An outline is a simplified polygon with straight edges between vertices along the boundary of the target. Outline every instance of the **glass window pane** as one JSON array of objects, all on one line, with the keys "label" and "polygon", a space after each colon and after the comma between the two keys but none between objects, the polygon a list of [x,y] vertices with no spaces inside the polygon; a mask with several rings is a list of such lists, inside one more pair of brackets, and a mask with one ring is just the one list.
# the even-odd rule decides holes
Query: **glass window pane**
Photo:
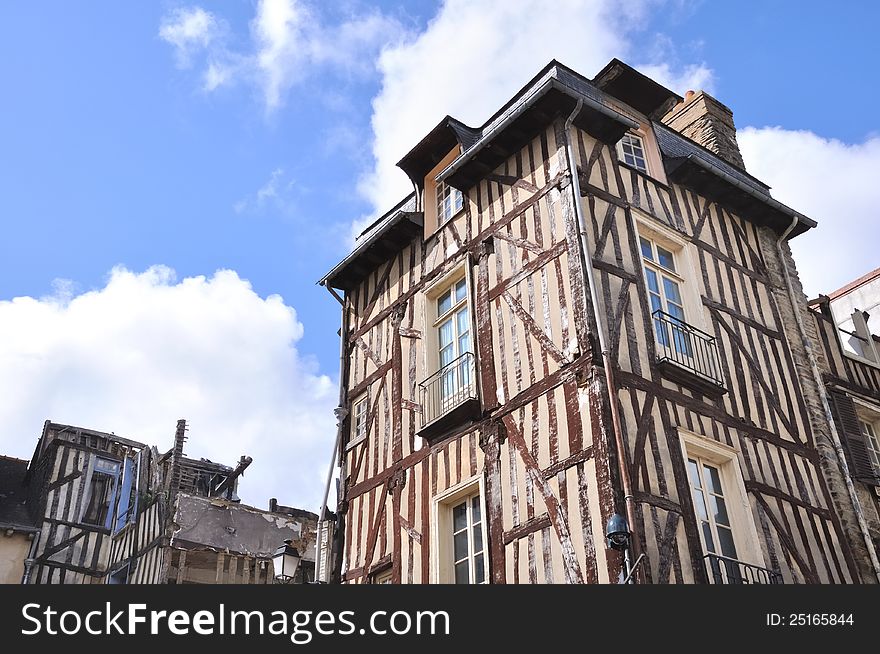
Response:
[{"label": "glass window pane", "polygon": [[679,321],[684,322],[684,312],[683,308],[679,305],[671,303],[667,303],[667,313],[678,319]]},{"label": "glass window pane", "polygon": [[640,237],[640,246],[643,257],[649,260],[653,260],[653,255],[651,243],[646,239],[644,237]]},{"label": "glass window pane", "polygon": [[441,316],[447,312],[452,307],[451,291],[447,291],[447,292],[440,296],[437,301],[437,312],[438,316]]},{"label": "glass window pane", "polygon": [[707,553],[717,553],[712,535],[711,528],[708,522],[702,521],[701,526]]},{"label": "glass window pane", "polygon": [[706,481],[707,487],[710,492],[720,495],[723,495],[719,473],[717,468],[704,464],[704,477]]},{"label": "glass window pane", "polygon": [[469,334],[465,334],[459,338],[459,355],[463,354],[470,351],[469,340]]},{"label": "glass window pane", "polygon": [[708,516],[705,501],[704,495],[702,491],[694,490],[693,494],[695,507],[697,513],[697,517],[702,520],[708,520]]},{"label": "glass window pane", "polygon": [[658,310],[662,310],[662,301],[660,296],[650,292],[649,296],[651,304],[651,313]]},{"label": "glass window pane", "polygon": [[463,334],[469,330],[469,312],[467,307],[465,307],[460,310],[456,313],[458,332],[459,334]]},{"label": "glass window pane", "polygon": [[484,558],[483,554],[480,554],[475,557],[475,583],[484,583],[485,581]]},{"label": "glass window pane", "polygon": [[681,305],[682,301],[678,283],[664,276],[663,278],[664,290],[667,300],[676,304]]},{"label": "glass window pane", "polygon": [[455,561],[459,561],[463,559],[467,559],[469,555],[468,544],[468,531],[464,530],[454,535],[454,540],[453,557]]},{"label": "glass window pane", "polygon": [[440,347],[442,348],[452,343],[454,335],[453,323],[451,319],[446,321],[439,326],[439,337]]},{"label": "glass window pane", "polygon": [[481,521],[481,512],[480,497],[481,496],[477,495],[472,498],[471,502],[472,508],[472,522],[477,523]]},{"label": "glass window pane", "polygon": [[675,271],[674,258],[672,252],[657,244],[657,255],[659,264],[670,270]]},{"label": "glass window pane", "polygon": [[455,298],[456,302],[460,301],[465,298],[466,294],[466,280],[462,279],[456,284],[455,289]]},{"label": "glass window pane", "polygon": [[718,526],[717,529],[718,533],[718,537],[721,553],[724,556],[732,558],[737,558],[736,551],[733,539],[732,532],[728,527]]},{"label": "glass window pane", "polygon": [[469,561],[466,560],[459,563],[455,564],[455,584],[470,584],[469,573]]},{"label": "glass window pane", "polygon": [[483,548],[482,539],[482,530],[481,525],[478,524],[473,527],[473,548],[475,553],[481,552]]},{"label": "glass window pane", "polygon": [[440,352],[440,366],[441,368],[447,365],[453,361],[455,357],[454,347],[450,345],[443,348]]},{"label": "glass window pane", "polygon": [[722,497],[714,496],[710,496],[710,502],[713,514],[716,524],[730,527],[730,522],[724,499]]},{"label": "glass window pane", "polygon": [[659,287],[659,283],[657,278],[657,274],[651,269],[646,267],[645,270],[647,283],[649,291],[656,293],[660,293]]},{"label": "glass window pane", "polygon": [[453,508],[452,512],[453,516],[453,531],[457,532],[466,528],[467,526],[467,503],[463,502]]},{"label": "glass window pane", "polygon": [[696,461],[692,459],[688,459],[688,470],[692,485],[697,488],[701,488],[701,484],[699,476],[699,472]]}]

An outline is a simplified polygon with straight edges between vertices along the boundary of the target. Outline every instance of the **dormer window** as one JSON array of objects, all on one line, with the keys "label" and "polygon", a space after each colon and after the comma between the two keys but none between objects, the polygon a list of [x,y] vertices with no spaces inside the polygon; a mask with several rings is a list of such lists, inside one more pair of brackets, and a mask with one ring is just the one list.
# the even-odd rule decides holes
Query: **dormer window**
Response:
[{"label": "dormer window", "polygon": [[463,208],[463,196],[461,191],[443,182],[439,182],[436,188],[437,214],[438,225],[443,225]]},{"label": "dormer window", "polygon": [[632,133],[627,133],[618,143],[618,156],[620,160],[642,172],[648,174],[648,169],[644,143],[642,136]]}]

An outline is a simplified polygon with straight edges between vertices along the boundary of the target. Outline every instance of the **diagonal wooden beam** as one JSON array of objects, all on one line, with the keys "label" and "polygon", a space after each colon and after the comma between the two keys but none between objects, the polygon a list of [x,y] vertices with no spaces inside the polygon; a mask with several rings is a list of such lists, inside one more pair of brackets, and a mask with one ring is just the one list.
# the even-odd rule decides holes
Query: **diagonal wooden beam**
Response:
[{"label": "diagonal wooden beam", "polygon": [[541,495],[560,545],[565,566],[565,575],[567,583],[584,583],[583,575],[575,553],[566,517],[542,472],[535,458],[529,449],[522,434],[516,424],[512,416],[507,414],[502,419],[507,432],[507,438],[519,455],[532,482]]},{"label": "diagonal wooden beam", "polygon": [[519,318],[526,328],[536,339],[543,348],[561,365],[568,363],[568,359],[565,355],[547,336],[544,332],[537,324],[532,316],[512,297],[508,291],[504,291],[501,295],[515,315]]}]

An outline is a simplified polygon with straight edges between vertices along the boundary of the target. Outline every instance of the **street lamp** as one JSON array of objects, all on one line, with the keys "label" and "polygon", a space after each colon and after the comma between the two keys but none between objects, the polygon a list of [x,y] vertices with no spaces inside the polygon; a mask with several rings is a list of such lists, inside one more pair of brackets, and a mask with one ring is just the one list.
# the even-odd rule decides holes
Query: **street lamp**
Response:
[{"label": "street lamp", "polygon": [[288,584],[292,582],[295,575],[301,559],[300,555],[297,549],[291,545],[292,541],[286,538],[283,545],[279,546],[273,554],[272,558],[274,569],[274,577],[277,583]]},{"label": "street lamp", "polygon": [[606,537],[608,541],[608,545],[611,549],[622,550],[626,550],[631,536],[626,519],[622,515],[615,513],[608,521],[606,529]]}]

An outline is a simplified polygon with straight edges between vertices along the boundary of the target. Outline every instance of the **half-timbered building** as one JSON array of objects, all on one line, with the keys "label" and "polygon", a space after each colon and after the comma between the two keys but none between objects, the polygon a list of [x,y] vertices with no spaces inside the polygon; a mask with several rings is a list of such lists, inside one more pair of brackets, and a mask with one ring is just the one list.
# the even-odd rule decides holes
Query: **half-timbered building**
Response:
[{"label": "half-timbered building", "polygon": [[415,190],[361,234],[352,252],[321,280],[342,305],[341,399],[338,444],[341,492],[336,518],[338,579],[355,583],[564,583],[634,581],[645,583],[754,583],[855,582],[871,573],[840,517],[846,496],[831,494],[818,447],[829,438],[809,362],[809,340],[795,324],[809,315],[787,242],[817,223],[772,198],[767,186],[744,171],[730,110],[706,93],[678,95],[615,59],[591,80],[553,60],[480,127],[471,127],[447,116],[399,161]]},{"label": "half-timbered building", "polygon": [[826,458],[840,465],[828,465],[831,482],[837,486],[841,495],[849,495],[851,502],[846,521],[853,543],[863,539],[867,545],[865,554],[876,570],[880,570],[878,555],[880,548],[880,269],[876,269],[839,289],[810,301],[819,362],[833,429],[834,455]]},{"label": "half-timbered building", "polygon": [[197,584],[201,583],[266,584],[275,582],[271,556],[287,540],[302,556],[295,583],[313,579],[317,515],[270,501],[269,511],[242,504],[237,494],[238,481],[252,460],[244,456],[235,467],[184,456],[187,424],[180,419],[174,435],[174,446],[162,455],[153,447],[109,433],[46,421],[31,461],[0,466],[9,476],[0,487],[0,519],[10,533],[0,546],[5,583]]}]

